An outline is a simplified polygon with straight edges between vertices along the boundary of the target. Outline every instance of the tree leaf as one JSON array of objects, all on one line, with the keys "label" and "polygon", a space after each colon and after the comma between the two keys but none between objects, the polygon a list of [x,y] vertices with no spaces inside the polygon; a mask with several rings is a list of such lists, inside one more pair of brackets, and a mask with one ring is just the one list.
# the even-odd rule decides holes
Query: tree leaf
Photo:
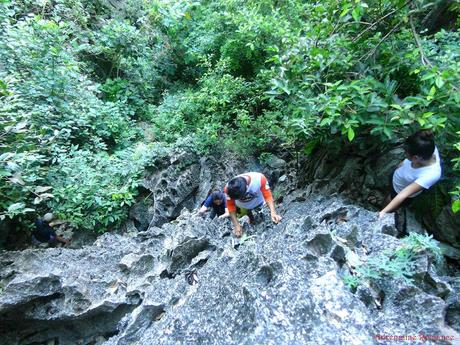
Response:
[{"label": "tree leaf", "polygon": [[330,125],[332,122],[332,118],[327,118],[327,117],[323,119],[322,119],[320,123],[321,128],[322,127],[326,125]]},{"label": "tree leaf", "polygon": [[460,211],[460,198],[459,200],[455,200],[452,205],[452,210],[454,213],[458,213],[456,212]]},{"label": "tree leaf", "polygon": [[383,130],[384,134],[390,139],[392,138],[392,132],[390,128],[388,127],[384,127]]},{"label": "tree leaf", "polygon": [[49,193],[42,193],[44,194],[40,194],[40,198],[45,199],[54,198],[54,195]]},{"label": "tree leaf", "polygon": [[436,85],[439,89],[442,88],[442,87],[445,83],[444,79],[442,77],[438,76],[437,78],[436,76],[435,83]]},{"label": "tree leaf", "polygon": [[18,213],[24,209],[25,208],[25,204],[21,202],[19,203],[15,203],[10,205],[7,210],[9,214],[10,213]]},{"label": "tree leaf", "polygon": [[25,183],[20,174],[17,174],[13,175],[14,176],[8,178],[10,181],[16,184],[25,185]]},{"label": "tree leaf", "polygon": [[34,191],[34,192],[38,194],[41,193],[45,192],[53,188],[54,187],[48,186],[37,186]]},{"label": "tree leaf", "polygon": [[361,17],[360,10],[358,7],[356,8],[352,11],[352,16],[355,21],[359,21]]},{"label": "tree leaf", "polygon": [[354,139],[355,135],[355,134],[354,130],[350,127],[349,129],[348,127],[348,139],[350,142]]}]

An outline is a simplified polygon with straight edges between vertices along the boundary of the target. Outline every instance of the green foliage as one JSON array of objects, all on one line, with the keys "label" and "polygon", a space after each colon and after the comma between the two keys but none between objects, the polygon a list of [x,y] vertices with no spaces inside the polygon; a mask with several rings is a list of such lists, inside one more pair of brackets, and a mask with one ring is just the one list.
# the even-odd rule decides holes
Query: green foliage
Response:
[{"label": "green foliage", "polygon": [[410,235],[402,239],[403,244],[408,248],[415,253],[423,252],[427,252],[429,254],[434,256],[436,262],[440,262],[442,259],[442,249],[438,246],[437,242],[433,240],[433,236],[431,235],[427,236],[415,233],[411,233]]},{"label": "green foliage", "polygon": [[[454,200],[452,204],[452,209],[454,213],[457,213],[460,209],[460,183],[457,183],[454,190],[450,193],[454,196]],[[460,155],[460,131],[456,132],[458,138],[456,144],[455,142],[454,146],[456,149],[458,154]],[[454,159],[453,158],[454,165],[454,169],[459,170],[460,170],[460,156]]]},{"label": "green foliage", "polygon": [[[157,18],[162,18],[182,60],[176,62],[188,77],[196,78],[198,87],[186,90],[186,95],[176,99],[172,108],[186,108],[187,117],[182,109],[170,123],[159,122],[160,133],[163,124],[171,133],[178,129],[188,133],[194,131],[205,148],[214,146],[216,137],[223,138],[227,146],[242,152],[256,153],[270,150],[281,145],[308,153],[319,143],[325,144],[341,140],[356,141],[370,133],[380,142],[395,141],[420,127],[434,129],[446,161],[456,158],[451,135],[459,128],[458,87],[459,82],[458,47],[458,32],[439,31],[432,37],[421,37],[411,25],[419,25],[417,14],[426,13],[425,4],[417,3],[412,11],[408,3],[391,0],[380,2],[324,2],[317,4],[296,1],[280,2],[271,1],[236,1],[197,3],[181,1],[169,6],[163,5],[156,8]],[[245,101],[241,107],[241,101],[234,102],[211,117],[206,113],[214,107],[214,96],[224,100],[232,86],[227,76],[245,82],[241,98]],[[169,93],[163,102],[170,108],[173,95]],[[209,95],[209,100],[203,99],[203,94]],[[193,126],[183,125],[192,120]]]},{"label": "green foliage", "polygon": [[[61,215],[84,227],[108,228],[122,219],[135,192],[137,177],[144,162],[140,160],[129,169],[121,163],[139,142],[146,140],[165,146],[188,147],[204,154],[226,148],[245,154],[256,154],[286,150],[307,155],[320,145],[362,144],[364,137],[372,136],[376,144],[393,143],[419,128],[433,128],[445,164],[450,168],[445,183],[453,200],[452,210],[459,211],[460,131],[460,32],[439,29],[435,34],[425,35],[422,20],[430,9],[431,3],[390,0],[305,2],[300,0],[276,1],[272,0],[160,1],[55,0],[51,1],[12,0],[0,2],[0,215],[24,221],[49,207],[58,208]],[[122,196],[111,199],[112,188],[102,175],[104,171],[116,177],[114,185],[123,190]],[[97,184],[107,186],[107,195],[95,188]],[[436,209],[449,201],[437,197]],[[70,174],[71,170],[86,177],[83,181]],[[123,175],[132,182],[121,184]],[[104,168],[95,169],[96,161]]]},{"label": "green foliage", "polygon": [[445,205],[449,204],[449,194],[446,190],[445,186],[441,184],[437,184],[417,197],[414,201],[410,206],[410,207],[414,212],[416,216],[422,224],[430,226],[435,226],[436,220],[441,213]]},{"label": "green foliage", "polygon": [[[227,66],[224,61],[221,66],[211,73],[204,75],[196,87],[173,95],[166,95],[161,105],[156,108],[152,117],[152,121],[155,125],[155,133],[158,140],[173,142],[188,133],[194,133],[198,150],[205,152],[217,147],[222,149],[225,141],[227,147],[238,145],[244,148],[254,145],[258,148],[267,138],[253,135],[258,131],[253,127],[260,127],[260,130],[268,133],[270,129],[261,125],[260,120],[253,114],[259,100],[258,89],[255,83],[248,82],[240,77],[235,77],[225,72]],[[231,139],[234,137],[239,138],[236,142]]]},{"label": "green foliage", "polygon": [[345,284],[351,288],[355,288],[364,281],[369,280],[378,280],[384,277],[389,277],[395,279],[401,279],[408,283],[412,283],[412,275],[414,274],[415,264],[418,255],[425,253],[430,256],[433,256],[436,263],[442,262],[442,253],[437,243],[433,240],[431,235],[428,236],[412,233],[410,235],[402,239],[402,245],[397,248],[393,251],[387,250],[378,255],[371,255],[360,265],[356,269],[356,275],[346,274],[343,278]]},{"label": "green foliage", "polygon": [[361,281],[357,276],[346,273],[343,277],[343,281],[350,289],[354,289],[358,287],[360,285]]},{"label": "green foliage", "polygon": [[152,149],[141,145],[134,149],[127,149],[112,155],[102,152],[96,155],[91,152],[72,147],[69,153],[60,157],[56,165],[51,168],[48,174],[48,179],[53,187],[54,198],[48,202],[49,207],[62,219],[70,221],[80,228],[89,230],[96,229],[103,232],[110,226],[117,226],[127,217],[126,208],[133,204],[136,193],[136,188],[144,166],[150,160],[149,153]]},{"label": "green foliage", "polygon": [[[95,2],[59,0],[38,5],[30,1],[9,1],[0,4],[0,144],[1,151],[0,160],[0,218],[14,218],[23,223],[52,207],[62,216],[87,229],[97,224],[101,231],[120,221],[125,215],[136,189],[136,177],[140,174],[144,161],[139,157],[131,164],[126,165],[122,160],[137,156],[125,153],[141,133],[134,120],[143,113],[144,104],[159,96],[155,92],[161,67],[152,62],[152,57],[160,54],[161,43],[153,42],[158,32],[152,29],[153,35],[145,35],[148,25],[139,30],[125,22],[107,20],[107,24],[94,26],[91,19],[94,12],[104,16],[113,11],[109,5]],[[97,75],[94,68],[100,60],[100,54],[106,54],[115,72],[109,74],[102,85],[90,78]],[[117,188],[124,192],[111,201],[107,195],[99,195],[95,184],[106,187],[107,194]],[[138,95],[138,86],[150,95]],[[96,195],[100,201],[89,206]],[[100,170],[92,165],[97,162],[102,166]],[[114,73],[125,77],[111,78]],[[128,178],[123,184],[116,179]],[[85,176],[84,180],[78,180],[77,176]],[[100,53],[100,45],[106,49]],[[116,176],[115,182],[111,182],[112,176]]]},{"label": "green foliage", "polygon": [[361,276],[370,279],[378,279],[384,276],[403,279],[407,282],[411,281],[410,277],[413,275],[413,264],[415,251],[411,248],[403,246],[395,250],[394,253],[387,252],[382,255],[371,257],[367,260],[365,264],[359,267],[358,271]]},{"label": "green foliage", "polygon": [[165,75],[174,73],[174,66],[169,55],[169,50],[159,32],[150,26],[146,18],[141,18],[144,22],[137,26],[127,20],[111,19],[104,20],[99,30],[87,33],[89,37],[82,38],[83,43],[79,47],[80,54],[88,54],[93,58],[88,66],[105,82],[101,88],[108,100],[122,102],[125,110],[130,116],[143,118],[145,114],[144,109],[147,103],[156,102],[160,89],[166,85]]}]

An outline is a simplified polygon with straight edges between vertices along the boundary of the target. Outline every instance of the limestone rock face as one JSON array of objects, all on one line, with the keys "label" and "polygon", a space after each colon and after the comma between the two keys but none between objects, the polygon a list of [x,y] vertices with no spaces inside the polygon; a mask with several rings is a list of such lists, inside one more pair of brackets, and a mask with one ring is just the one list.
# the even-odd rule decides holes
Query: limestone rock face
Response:
[{"label": "limestone rock face", "polygon": [[[77,249],[31,249],[20,252],[3,252],[0,257],[0,344],[97,344],[114,345],[137,344],[141,345],[162,344],[379,344],[384,336],[420,335],[454,337],[443,344],[453,344],[460,339],[458,314],[460,285],[457,278],[440,275],[431,266],[431,258],[424,252],[419,253],[413,283],[385,275],[372,283],[367,282],[354,292],[343,283],[345,274],[370,256],[399,248],[401,241],[392,235],[393,217],[377,220],[377,214],[356,206],[341,198],[320,196],[304,198],[299,194],[289,196],[279,210],[283,217],[281,224],[273,225],[265,208],[257,225],[244,224],[245,235],[239,239],[233,237],[229,220],[205,220],[185,210],[173,222],[159,221],[161,227],[151,224],[146,231],[126,235],[104,234],[92,245]],[[174,209],[163,199],[159,199],[171,216]]]},{"label": "limestone rock face", "polygon": [[435,235],[441,240],[448,243],[455,245],[460,249],[460,213],[454,214],[449,206],[445,206],[436,220],[437,226]]},{"label": "limestone rock face", "polygon": [[[390,192],[390,180],[394,171],[405,156],[402,145],[388,148],[377,147],[369,141],[366,149],[346,148],[334,151],[329,148],[316,150],[312,156],[304,156],[297,166],[296,173],[297,187],[301,189],[304,198],[319,193],[326,195],[332,195],[339,194],[349,198],[369,209],[379,210],[385,198]],[[409,208],[417,214],[423,224],[436,239],[456,248],[460,249],[460,212],[456,214],[452,212],[450,203],[444,205],[447,201],[446,192],[440,187],[443,183],[443,179],[416,199]],[[401,219],[412,216],[408,213],[399,216],[399,225],[408,222],[407,227],[411,227],[410,219]],[[451,188],[444,185],[444,189]],[[436,210],[441,207],[437,204],[441,204],[442,209]]]},{"label": "limestone rock face", "polygon": [[164,159],[153,173],[147,174],[142,182],[141,195],[138,201],[130,210],[130,220],[124,225],[123,230],[129,231],[133,224],[138,231],[144,231],[150,226],[159,226],[176,218],[184,208],[190,210],[199,207],[202,202],[214,188],[223,189],[229,178],[256,168],[252,162],[247,163],[240,157],[236,157],[229,154],[219,158],[213,157],[207,157],[199,158],[195,153],[181,151],[173,156]]},{"label": "limestone rock face", "polygon": [[[143,184],[145,188],[151,191],[153,198],[153,208],[151,212],[153,217],[148,216],[150,220],[149,225],[161,225],[173,219],[179,215],[181,210],[185,207],[192,207],[195,203],[194,196],[199,187],[200,181],[198,177],[200,172],[200,166],[197,157],[192,153],[182,152],[171,157],[168,166],[145,179]],[[145,222],[140,221],[141,224]]]}]

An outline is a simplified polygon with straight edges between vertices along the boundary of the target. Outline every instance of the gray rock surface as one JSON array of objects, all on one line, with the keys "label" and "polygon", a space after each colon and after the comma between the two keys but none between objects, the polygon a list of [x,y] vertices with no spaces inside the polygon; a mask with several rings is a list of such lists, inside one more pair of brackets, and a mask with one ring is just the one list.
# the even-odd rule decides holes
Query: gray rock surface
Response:
[{"label": "gray rock surface", "polygon": [[240,240],[232,236],[229,221],[216,219],[208,222],[184,209],[177,219],[159,227],[152,224],[146,231],[128,235],[104,234],[93,245],[78,249],[30,249],[20,252],[3,252],[0,257],[0,344],[103,344],[107,345],[198,344],[391,344],[378,336],[416,335],[455,337],[447,342],[427,341],[426,344],[454,344],[460,339],[458,314],[460,285],[457,278],[439,275],[425,252],[420,252],[414,284],[387,276],[364,284],[356,293],[344,284],[344,276],[367,257],[397,249],[401,244],[400,240],[388,234],[394,226],[391,215],[379,221],[375,214],[338,197],[320,196],[305,198],[302,191],[289,194],[280,210],[284,219],[277,226],[271,223],[266,209],[264,216],[265,222],[255,225],[244,224],[245,234]]},{"label": "gray rock surface", "polygon": [[[402,146],[386,148],[378,147],[369,142],[365,146],[367,150],[361,149],[357,145],[334,150],[330,147],[319,149],[311,156],[303,157],[299,165],[296,178],[292,179],[297,181],[297,187],[304,190],[305,197],[319,193],[326,195],[331,195],[338,193],[351,199],[368,209],[375,210],[380,209],[384,199],[389,193],[389,185],[390,177],[397,166],[405,157]],[[443,180],[422,195],[424,207],[418,210],[417,215],[435,238],[460,249],[460,212],[454,215],[449,205],[444,205],[441,212],[433,211],[439,207],[436,203],[447,203],[449,198],[446,191],[439,187]],[[417,209],[416,201],[409,208]],[[400,219],[399,224],[406,222],[404,219]]]},{"label": "gray rock surface", "polygon": [[161,225],[173,219],[179,215],[181,210],[185,207],[192,207],[195,203],[194,196],[199,187],[200,181],[198,177],[200,172],[200,166],[196,155],[188,152],[181,152],[176,155],[170,156],[168,164],[166,168],[146,178],[143,183],[143,187],[151,191],[153,198],[153,209],[151,212],[153,216],[150,220],[149,225]]},{"label": "gray rock surface", "polygon": [[254,169],[258,169],[251,160],[245,161],[242,157],[238,157],[228,153],[220,157],[206,157],[200,158],[192,152],[180,151],[173,156],[164,159],[153,173],[147,174],[141,184],[141,193],[136,204],[131,207],[129,214],[129,220],[121,230],[129,231],[134,226],[139,231],[145,231],[150,225],[159,226],[176,218],[184,208],[192,210],[200,206],[201,202],[205,200],[208,195],[214,188],[223,189],[229,178]]},{"label": "gray rock surface", "polygon": [[452,210],[450,206],[445,206],[436,220],[437,227],[435,230],[435,234],[440,240],[457,246],[457,248],[460,248],[460,213],[453,214]]}]

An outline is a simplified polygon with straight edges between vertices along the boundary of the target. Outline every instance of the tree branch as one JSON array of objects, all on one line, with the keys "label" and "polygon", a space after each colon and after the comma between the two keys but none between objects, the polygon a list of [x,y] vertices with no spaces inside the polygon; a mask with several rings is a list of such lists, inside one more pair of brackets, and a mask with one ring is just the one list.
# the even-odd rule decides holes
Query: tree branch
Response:
[{"label": "tree branch", "polygon": [[392,11],[391,11],[382,17],[378,19],[378,20],[361,32],[358,36],[353,39],[353,42],[355,42],[361,37],[368,31],[370,30],[382,21],[393,14],[405,7],[410,3],[412,2],[412,0],[408,0],[400,7]]},{"label": "tree branch", "polygon": [[364,59],[364,58],[366,59],[373,55],[381,44],[383,43],[386,38],[387,38],[400,27],[403,22],[402,20],[392,28],[378,43],[370,52],[365,54],[360,58],[357,60],[360,61]]},{"label": "tree branch", "polygon": [[340,26],[340,21],[338,21],[329,35],[330,38],[336,31],[338,31],[348,25],[359,24],[372,26],[373,24],[374,23],[369,23],[364,21],[360,21],[346,22],[341,25]]},{"label": "tree branch", "polygon": [[427,65],[431,67],[433,67],[432,63],[427,59],[423,51],[423,48],[420,42],[420,39],[416,32],[415,26],[414,25],[412,16],[409,16],[409,20],[412,32],[416,43],[420,53],[421,59],[421,61],[423,65]]}]

